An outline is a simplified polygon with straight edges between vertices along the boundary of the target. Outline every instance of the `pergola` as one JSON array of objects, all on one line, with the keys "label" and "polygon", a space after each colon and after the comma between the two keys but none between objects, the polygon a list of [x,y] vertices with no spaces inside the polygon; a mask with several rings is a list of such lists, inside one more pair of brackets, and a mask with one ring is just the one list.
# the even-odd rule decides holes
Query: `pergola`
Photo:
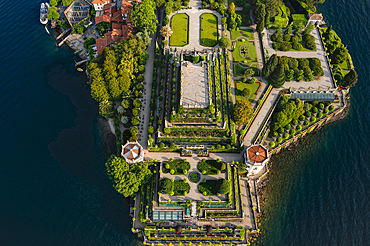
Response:
[{"label": "pergola", "polygon": [[141,145],[137,142],[127,142],[122,148],[122,155],[128,164],[129,163],[133,163],[143,161],[144,155],[144,151]]},{"label": "pergola", "polygon": [[64,12],[65,15],[67,19],[71,26],[73,26],[79,23],[87,18],[89,14],[89,10],[90,4],[84,0],[76,0],[71,3],[71,4]]},{"label": "pergola", "polygon": [[268,160],[269,159],[268,154],[268,150],[264,147],[261,145],[253,145],[248,148],[247,149],[247,162],[248,162],[253,165],[258,164],[264,165]]}]

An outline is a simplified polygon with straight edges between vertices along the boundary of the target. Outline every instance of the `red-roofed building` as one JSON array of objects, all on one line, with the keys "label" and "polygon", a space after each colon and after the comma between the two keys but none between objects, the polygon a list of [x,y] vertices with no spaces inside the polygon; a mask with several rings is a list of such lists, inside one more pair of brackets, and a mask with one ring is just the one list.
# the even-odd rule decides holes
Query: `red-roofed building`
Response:
[{"label": "red-roofed building", "polygon": [[309,25],[310,24],[319,26],[323,21],[323,16],[320,12],[320,14],[314,13],[309,13],[308,16],[308,20],[307,25]]},{"label": "red-roofed building", "polygon": [[[133,29],[131,26],[125,25],[124,26],[123,23],[121,28],[115,28],[110,32],[105,34],[105,36],[100,38],[96,40],[97,53],[98,55],[102,54],[103,49],[106,47],[119,42],[123,39],[126,39],[129,35],[133,33]],[[113,23],[112,22],[112,27],[113,25],[117,23]]]},{"label": "red-roofed building", "polygon": [[105,14],[98,16],[95,17],[95,23],[98,24],[102,22],[111,22],[111,18],[109,13],[105,13]]},{"label": "red-roofed building", "polygon": [[96,11],[102,11],[104,6],[109,5],[110,7],[110,0],[93,0],[91,3],[93,4]]}]

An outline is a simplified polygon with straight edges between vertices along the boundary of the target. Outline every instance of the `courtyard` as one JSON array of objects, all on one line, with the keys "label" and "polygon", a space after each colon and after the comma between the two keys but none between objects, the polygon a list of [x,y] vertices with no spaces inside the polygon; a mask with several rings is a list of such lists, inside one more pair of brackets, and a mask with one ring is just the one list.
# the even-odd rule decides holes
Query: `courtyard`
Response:
[{"label": "courtyard", "polygon": [[209,87],[208,78],[207,63],[202,62],[195,64],[185,61],[182,64],[181,72],[182,71],[181,96],[181,100],[180,104],[184,106],[184,108],[207,108],[210,102]]}]

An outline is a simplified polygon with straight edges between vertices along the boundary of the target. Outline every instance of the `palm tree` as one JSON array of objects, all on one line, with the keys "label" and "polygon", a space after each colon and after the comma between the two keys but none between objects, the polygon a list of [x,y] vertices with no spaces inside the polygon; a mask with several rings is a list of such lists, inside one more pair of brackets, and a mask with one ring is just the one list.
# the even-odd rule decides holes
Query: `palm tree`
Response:
[{"label": "palm tree", "polygon": [[101,113],[106,114],[110,113],[112,110],[113,103],[112,102],[107,100],[104,100],[100,102],[99,105],[99,109]]},{"label": "palm tree", "polygon": [[160,30],[160,34],[166,39],[170,37],[173,33],[173,32],[169,26],[165,26]]}]

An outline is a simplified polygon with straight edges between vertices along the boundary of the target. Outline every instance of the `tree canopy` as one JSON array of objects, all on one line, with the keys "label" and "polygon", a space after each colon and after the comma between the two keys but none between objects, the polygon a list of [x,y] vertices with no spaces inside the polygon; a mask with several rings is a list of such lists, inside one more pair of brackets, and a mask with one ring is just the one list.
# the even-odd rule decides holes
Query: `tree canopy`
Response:
[{"label": "tree canopy", "polygon": [[238,100],[235,105],[234,107],[233,114],[234,120],[236,125],[242,125],[247,124],[253,112],[250,102],[248,100],[242,99],[244,100]]},{"label": "tree canopy", "polygon": [[220,39],[219,44],[222,48],[228,48],[231,44],[231,40],[226,36],[224,36]]},{"label": "tree canopy", "polygon": [[299,99],[289,99],[289,97],[283,96],[280,100],[272,116],[270,125],[272,133],[281,127],[283,128],[293,120],[298,120],[300,115],[301,115],[305,112],[303,109],[303,104],[301,100]]},{"label": "tree canopy", "polygon": [[131,12],[130,17],[134,25],[139,28],[140,31],[148,31],[149,34],[154,33],[158,22],[155,12],[156,5],[154,1],[150,0],[144,0],[139,4],[135,5],[132,11]]},{"label": "tree canopy", "polygon": [[130,165],[125,161],[123,157],[118,157],[113,155],[108,158],[106,165],[108,175],[113,183],[113,187],[121,194],[126,197],[133,196],[139,189],[139,187],[147,182],[152,174],[149,168],[149,163],[142,162],[130,164]]},{"label": "tree canopy", "polygon": [[350,87],[355,85],[358,79],[358,76],[355,70],[352,69],[349,73],[345,75],[342,81],[341,85],[346,87]]}]

